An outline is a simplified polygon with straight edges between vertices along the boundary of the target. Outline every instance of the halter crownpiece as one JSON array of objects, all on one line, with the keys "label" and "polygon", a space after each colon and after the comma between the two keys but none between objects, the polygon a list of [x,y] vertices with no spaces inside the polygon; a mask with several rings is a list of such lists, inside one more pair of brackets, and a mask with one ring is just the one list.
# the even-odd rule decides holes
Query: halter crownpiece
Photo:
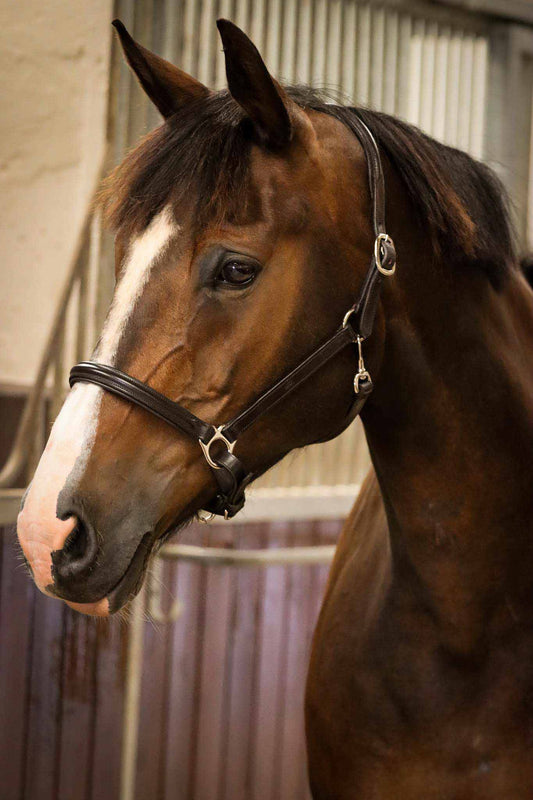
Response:
[{"label": "halter crownpiece", "polygon": [[[371,261],[357,300],[347,312],[338,331],[292,370],[259,396],[253,403],[226,424],[215,426],[202,420],[182,406],[145,384],[113,367],[89,361],[81,362],[72,368],[69,378],[71,388],[76,382],[92,383],[148,411],[191,438],[196,438],[218,486],[217,494],[205,509],[209,516],[220,515],[228,520],[241,510],[245,502],[245,489],[255,476],[247,470],[233,451],[239,436],[279,402],[286,397],[349,344],[357,344],[358,368],[354,378],[354,392],[356,397],[352,410],[353,417],[360,412],[373,387],[371,377],[365,366],[361,345],[372,332],[382,279],[393,275],[396,268],[396,253],[393,241],[385,231],[384,213],[385,207],[385,193],[383,173],[378,147],[372,134],[360,117],[355,116],[344,121],[360,141],[366,156],[373,212],[372,217],[375,239]],[[215,452],[211,449],[216,443],[220,443]]]}]

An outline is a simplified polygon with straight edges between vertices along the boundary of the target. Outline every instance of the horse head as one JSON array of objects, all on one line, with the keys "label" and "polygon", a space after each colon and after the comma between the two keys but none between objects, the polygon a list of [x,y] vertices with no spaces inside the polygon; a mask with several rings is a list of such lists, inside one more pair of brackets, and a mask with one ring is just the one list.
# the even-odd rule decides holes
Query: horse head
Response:
[{"label": "horse head", "polygon": [[[218,21],[225,52],[228,90],[214,92],[135,42],[120,23],[115,22],[128,63],[165,120],[132,151],[106,181],[101,195],[107,218],[116,233],[116,283],[113,300],[92,359],[130,375],[215,426],[235,416],[333,334],[362,285],[374,244],[366,159],[360,143],[342,122],[307,105],[298,90],[284,89],[272,78],[253,43],[232,22]],[[88,614],[106,615],[122,607],[139,589],[151,554],[162,539],[207,505],[217,489],[199,444],[143,409],[93,384],[75,383],[60,411],[19,515],[18,537],[39,589]],[[355,348],[347,347],[239,436],[235,452],[256,477],[293,449],[337,436],[354,417]],[[373,371],[378,371],[383,332],[379,324],[367,356]]]}]

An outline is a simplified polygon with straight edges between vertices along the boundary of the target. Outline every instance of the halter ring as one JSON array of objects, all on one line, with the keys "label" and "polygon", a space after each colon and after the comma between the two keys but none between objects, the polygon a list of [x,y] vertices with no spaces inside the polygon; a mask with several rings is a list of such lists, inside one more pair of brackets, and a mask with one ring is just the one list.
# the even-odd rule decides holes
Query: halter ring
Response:
[{"label": "halter ring", "polygon": [[233,453],[233,451],[236,441],[231,442],[226,438],[222,432],[222,426],[215,428],[215,432],[207,444],[200,439],[199,442],[207,462],[214,469],[222,469],[210,456],[210,449],[214,442],[219,441],[223,442],[230,453]]},{"label": "halter ring", "polygon": [[351,307],[346,313],[343,319],[342,326],[344,330],[347,326],[349,322],[351,315],[354,313],[355,309],[354,307]]},{"label": "halter ring", "polygon": [[217,516],[212,512],[208,512],[200,508],[195,515],[197,520],[203,524],[207,524]]},{"label": "halter ring", "polygon": [[359,394],[360,390],[360,382],[367,381],[371,383],[371,377],[368,371],[364,370],[359,372],[355,375],[353,385],[355,394]]},{"label": "halter ring", "polygon": [[394,258],[394,264],[389,268],[383,266],[383,257],[381,251],[382,243],[391,246],[395,254],[395,247],[392,239],[387,233],[379,233],[375,239],[374,248],[374,256],[377,269],[383,276],[391,276],[395,273],[396,267],[396,258]]}]

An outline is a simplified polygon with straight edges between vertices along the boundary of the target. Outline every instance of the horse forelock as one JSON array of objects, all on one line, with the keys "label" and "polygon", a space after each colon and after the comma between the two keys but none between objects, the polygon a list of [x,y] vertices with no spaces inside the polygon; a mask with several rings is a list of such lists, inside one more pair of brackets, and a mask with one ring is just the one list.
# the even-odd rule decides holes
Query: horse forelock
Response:
[{"label": "horse forelock", "polygon": [[197,231],[214,219],[221,221],[238,217],[246,213],[246,205],[249,194],[249,157],[251,144],[242,110],[228,92],[219,92],[191,104],[169,119],[149,134],[133,149],[104,182],[100,194],[100,202],[104,209],[106,221],[113,230],[124,230],[128,236],[143,231],[166,204],[185,205],[188,217]]}]

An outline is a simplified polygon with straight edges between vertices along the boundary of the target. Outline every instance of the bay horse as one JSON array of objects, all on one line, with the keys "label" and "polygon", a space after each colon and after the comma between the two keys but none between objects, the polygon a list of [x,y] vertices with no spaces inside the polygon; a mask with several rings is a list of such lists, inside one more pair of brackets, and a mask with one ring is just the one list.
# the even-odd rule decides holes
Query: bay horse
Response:
[{"label": "bay horse", "polygon": [[[129,64],[165,120],[116,168],[103,189],[102,202],[116,235],[116,289],[93,360],[73,370],[73,387],[56,421],[19,516],[18,537],[38,587],[84,613],[108,616],[138,592],[150,556],[165,537],[204,507],[231,516],[243,502],[242,487],[295,448],[337,436],[360,411],[374,466],[341,536],[316,632],[307,684],[306,721],[311,791],[315,800],[524,800],[533,796],[533,490],[533,293],[519,268],[503,190],[491,170],[389,115],[326,103],[310,88],[283,87],[270,76],[255,46],[234,24],[219,20],[230,91],[214,92],[135,42],[120,23],[115,23]],[[237,443],[225,422],[241,419]]]}]

